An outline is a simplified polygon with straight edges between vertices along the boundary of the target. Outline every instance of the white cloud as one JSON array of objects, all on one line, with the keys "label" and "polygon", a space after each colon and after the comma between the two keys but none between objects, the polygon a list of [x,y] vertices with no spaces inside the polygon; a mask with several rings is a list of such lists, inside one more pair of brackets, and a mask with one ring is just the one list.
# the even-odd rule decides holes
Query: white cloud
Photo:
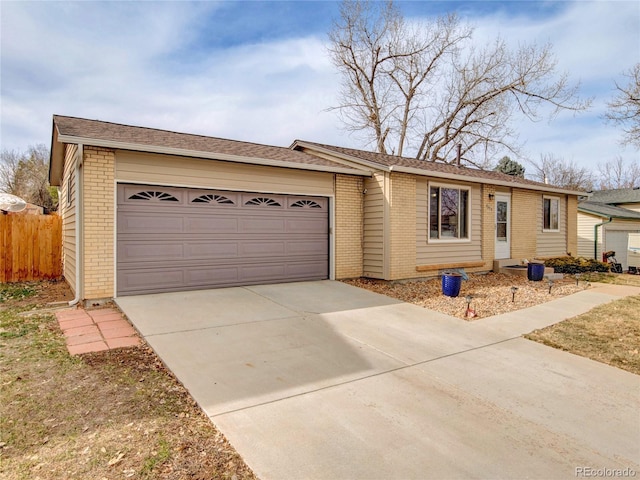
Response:
[{"label": "white cloud", "polygon": [[557,59],[557,72],[568,74],[572,84],[579,83],[581,96],[595,98],[589,111],[576,115],[564,113],[550,123],[521,121],[515,122],[522,141],[526,141],[525,149],[529,158],[538,159],[541,154],[551,153],[591,168],[618,155],[628,158],[640,159],[637,151],[622,148],[619,144],[620,134],[614,127],[605,124],[602,118],[615,87],[614,81],[620,78],[621,73],[640,60],[640,3],[633,1],[581,1],[560,3],[561,10],[553,16],[541,15],[530,17],[526,12],[508,18],[502,13],[475,18],[476,32],[480,38],[489,39],[499,35],[512,46],[534,42],[540,45],[550,43]]},{"label": "white cloud", "polygon": [[2,2],[2,147],[26,148],[25,139],[28,143],[48,141],[52,113],[61,113],[100,116],[103,107],[118,104],[125,108],[133,106],[132,99],[153,76],[152,65],[154,57],[170,50],[175,39],[171,26],[180,29],[180,22],[188,22],[188,17],[177,8],[161,7],[143,11],[141,3],[86,3],[34,2],[14,3]]},{"label": "white cloud", "polygon": [[29,8],[24,4],[15,4],[3,11],[2,102],[2,147],[21,149],[34,142],[49,142],[51,115],[55,113],[288,146],[295,137],[319,138],[318,131],[337,129],[332,115],[320,113],[332,103],[335,80],[321,41],[314,37],[295,38],[199,52],[183,61],[189,68],[182,68],[180,55],[187,54],[199,23],[206,12],[187,4],[133,2],[129,3],[82,3],[64,4],[61,12],[52,4],[37,4],[37,8]]},{"label": "white cloud", "polygon": [[[307,32],[303,35],[224,46],[224,36],[217,33],[217,3],[149,2],[37,2],[2,2],[1,124],[0,137],[3,148],[22,149],[33,143],[49,143],[52,114],[56,113],[285,146],[297,138],[356,147],[364,145],[343,132],[335,113],[325,111],[336,102],[339,80],[324,50],[324,35]],[[570,2],[557,16],[549,18],[507,17],[502,13],[475,18],[478,37],[494,38],[497,33],[510,42],[526,41],[553,42],[561,70],[569,70],[573,79],[582,79],[589,94],[611,93],[612,79],[638,59],[638,36],[639,8],[635,2],[619,2],[614,9],[605,2]],[[527,140],[531,158],[549,152],[568,158],[593,159],[617,149],[615,132],[601,123],[595,111],[576,122],[569,116],[561,116],[555,124],[522,124],[522,140]],[[250,3],[238,8],[249,16]],[[294,22],[292,17],[281,21]]]}]

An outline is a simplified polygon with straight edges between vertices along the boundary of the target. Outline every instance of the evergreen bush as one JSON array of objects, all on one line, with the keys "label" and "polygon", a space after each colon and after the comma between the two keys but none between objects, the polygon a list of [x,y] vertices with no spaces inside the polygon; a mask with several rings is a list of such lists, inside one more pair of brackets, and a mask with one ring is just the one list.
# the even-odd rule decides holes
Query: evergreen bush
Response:
[{"label": "evergreen bush", "polygon": [[592,272],[609,272],[610,268],[609,264],[593,259],[578,257],[562,256],[545,260],[545,266],[554,268],[555,273],[565,273],[570,274]]}]

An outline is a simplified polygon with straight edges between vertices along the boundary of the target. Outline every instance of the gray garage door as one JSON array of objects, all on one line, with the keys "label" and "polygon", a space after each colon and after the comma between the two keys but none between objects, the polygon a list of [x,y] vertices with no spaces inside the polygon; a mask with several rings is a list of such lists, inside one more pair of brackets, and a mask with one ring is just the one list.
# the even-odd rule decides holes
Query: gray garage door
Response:
[{"label": "gray garage door", "polygon": [[328,198],[192,189],[120,184],[118,190],[117,233],[117,295],[126,295],[279,282],[328,279],[329,249]]},{"label": "gray garage door", "polygon": [[624,271],[628,270],[629,262],[628,256],[629,240],[629,234],[637,232],[637,230],[621,231],[606,230],[606,251],[612,250],[616,253],[615,257],[618,263],[621,263]]}]

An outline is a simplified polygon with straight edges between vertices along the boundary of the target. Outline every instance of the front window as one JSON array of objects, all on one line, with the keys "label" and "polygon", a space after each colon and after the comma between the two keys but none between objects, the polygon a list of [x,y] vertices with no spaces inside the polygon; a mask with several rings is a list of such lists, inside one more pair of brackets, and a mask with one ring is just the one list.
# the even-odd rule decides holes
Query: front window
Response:
[{"label": "front window", "polygon": [[543,231],[559,231],[559,199],[551,197],[543,197]]},{"label": "front window", "polygon": [[470,190],[465,188],[438,186],[430,186],[429,219],[429,239],[434,240],[465,239],[469,239],[469,202]]}]

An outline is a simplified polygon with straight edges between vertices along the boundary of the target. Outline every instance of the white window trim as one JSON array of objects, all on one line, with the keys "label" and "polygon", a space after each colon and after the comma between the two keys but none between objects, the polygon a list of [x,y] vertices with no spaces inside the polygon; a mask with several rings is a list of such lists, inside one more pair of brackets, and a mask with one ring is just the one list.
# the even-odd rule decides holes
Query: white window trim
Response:
[{"label": "white window trim", "polygon": [[[472,194],[473,190],[471,186],[466,185],[432,182],[428,182],[427,187],[427,216],[426,220],[427,226],[427,243],[440,244],[467,243],[471,243],[472,237]],[[431,201],[431,187],[458,189],[456,190],[464,190],[468,191],[468,198],[467,233],[467,238],[441,238],[435,239],[431,238],[430,233]]]},{"label": "white window trim", "polygon": [[[543,195],[542,212],[542,229],[543,233],[556,233],[560,232],[561,215],[561,211],[560,198],[555,196]],[[556,229],[548,228],[550,229],[545,228],[544,223],[544,204],[547,199],[556,201],[558,206],[558,217],[557,221],[558,225]]]}]

